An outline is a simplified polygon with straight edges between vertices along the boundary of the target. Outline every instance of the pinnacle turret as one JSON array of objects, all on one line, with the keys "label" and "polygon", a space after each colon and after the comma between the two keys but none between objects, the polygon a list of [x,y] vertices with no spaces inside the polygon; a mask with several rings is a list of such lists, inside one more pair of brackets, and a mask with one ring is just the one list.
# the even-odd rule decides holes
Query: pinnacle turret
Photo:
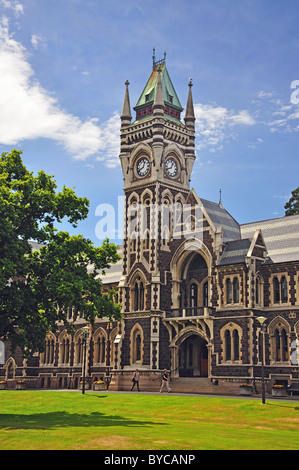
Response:
[{"label": "pinnacle turret", "polygon": [[163,96],[162,83],[161,75],[162,73],[162,69],[159,65],[157,69],[158,75],[156,88],[155,90],[155,94],[153,106],[153,112],[155,116],[159,115],[163,116],[164,114],[164,109],[165,105]]},{"label": "pinnacle turret", "polygon": [[125,83],[126,86],[125,95],[124,99],[122,112],[121,117],[121,127],[127,126],[131,124],[131,120],[132,120],[130,103],[128,85],[129,87],[129,83],[128,79]]},{"label": "pinnacle turret", "polygon": [[184,118],[186,126],[194,130],[195,115],[194,110],[193,100],[192,93],[191,89],[193,85],[192,80],[191,78],[188,85],[189,86],[189,90],[186,109],[185,116],[185,118]]}]

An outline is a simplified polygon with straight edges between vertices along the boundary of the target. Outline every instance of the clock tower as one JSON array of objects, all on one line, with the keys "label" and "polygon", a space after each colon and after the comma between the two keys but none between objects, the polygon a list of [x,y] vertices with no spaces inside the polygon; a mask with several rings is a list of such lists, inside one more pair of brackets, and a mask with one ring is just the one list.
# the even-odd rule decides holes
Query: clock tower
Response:
[{"label": "clock tower", "polygon": [[194,124],[195,120],[191,90],[192,79],[189,83],[189,92],[184,121],[184,125],[181,120],[182,107],[167,70],[165,60],[156,61],[154,56],[152,72],[134,108],[136,115],[134,122],[132,120],[128,87],[129,83],[127,80],[123,109],[121,117],[121,147],[120,158],[124,175],[125,191],[153,183],[164,183],[169,186],[188,190],[191,173],[195,158],[194,137]]},{"label": "clock tower", "polygon": [[[183,109],[169,75],[166,65],[166,53],[163,60],[156,61],[154,53],[151,74],[134,108],[135,115],[133,123],[129,95],[129,82],[124,83],[126,87],[121,120],[121,135],[120,158],[123,173],[125,201],[124,214],[123,269],[119,289],[119,297],[124,315],[123,327],[125,331],[122,347],[121,368],[135,365],[155,370],[166,366],[162,359],[161,341],[163,312],[171,306],[171,289],[170,266],[172,255],[172,249],[178,218],[174,208],[182,207],[187,202],[191,174],[195,158],[195,120],[192,93],[192,83],[190,79],[184,122],[180,119]],[[162,354],[169,356],[169,348]]]}]

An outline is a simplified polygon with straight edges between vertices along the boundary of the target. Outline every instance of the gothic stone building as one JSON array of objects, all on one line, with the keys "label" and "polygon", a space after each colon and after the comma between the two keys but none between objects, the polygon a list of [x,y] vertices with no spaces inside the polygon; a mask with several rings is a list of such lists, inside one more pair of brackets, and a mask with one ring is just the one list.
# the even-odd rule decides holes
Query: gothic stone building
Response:
[{"label": "gothic stone building", "polygon": [[[195,121],[191,81],[183,120],[181,116],[183,110],[167,70],[165,60],[156,61],[154,56],[152,72],[134,109],[136,116],[132,123],[128,85],[127,81],[121,119],[121,135],[120,158],[123,173],[125,202],[124,233],[121,261],[112,267],[102,281],[105,289],[118,287],[118,301],[122,304],[123,320],[118,323],[99,318],[90,330],[87,345],[87,375],[91,384],[96,379],[108,379],[112,390],[129,390],[132,373],[137,367],[141,374],[141,386],[143,390],[159,390],[161,371],[165,368],[171,371],[172,391],[220,393],[236,393],[241,382],[251,383],[260,391],[262,355],[265,363],[265,376],[268,389],[275,383],[288,384],[299,381],[299,371],[296,347],[299,331],[299,215],[240,225],[220,203],[214,203],[199,197],[189,185],[195,157]],[[51,333],[46,340],[46,352],[24,363],[21,357],[8,357],[2,373],[13,380],[22,374],[31,387],[78,387],[82,374],[83,352],[82,328],[85,324],[83,319],[76,320],[77,332],[71,337],[60,327],[55,335]],[[264,336],[257,317],[266,317]]]}]

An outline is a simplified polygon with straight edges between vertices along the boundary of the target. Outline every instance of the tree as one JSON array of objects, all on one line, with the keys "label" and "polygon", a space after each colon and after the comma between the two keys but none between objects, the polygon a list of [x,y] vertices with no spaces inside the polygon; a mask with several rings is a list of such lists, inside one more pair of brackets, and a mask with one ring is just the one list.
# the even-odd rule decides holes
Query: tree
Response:
[{"label": "tree", "polygon": [[291,192],[292,195],[290,199],[286,204],[284,207],[286,209],[285,214],[287,216],[292,215],[299,214],[299,186],[298,188]]},{"label": "tree", "polygon": [[[113,302],[112,293],[103,296],[99,274],[118,260],[117,247],[106,240],[101,247],[95,247],[93,243],[81,235],[71,235],[67,232],[57,230],[53,225],[62,221],[65,217],[75,228],[79,221],[87,218],[89,202],[86,198],[77,197],[74,190],[64,186],[60,193],[53,178],[41,171],[35,176],[26,169],[21,158],[21,151],[14,150],[9,153],[3,153],[0,158],[0,337],[11,342],[13,349],[19,345],[27,357],[43,348],[46,334],[50,329],[55,330],[58,321],[63,321],[69,329],[73,326],[68,320],[69,310],[82,314],[87,321],[94,322],[95,317],[107,316],[111,318],[121,319],[120,306]],[[33,250],[31,241],[39,242],[39,250]]]}]

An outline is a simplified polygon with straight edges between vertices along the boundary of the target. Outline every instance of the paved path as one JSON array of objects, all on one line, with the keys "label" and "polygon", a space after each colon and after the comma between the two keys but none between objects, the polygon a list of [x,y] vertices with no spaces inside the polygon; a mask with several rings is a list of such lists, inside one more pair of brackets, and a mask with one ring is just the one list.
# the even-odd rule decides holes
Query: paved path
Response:
[{"label": "paved path", "polygon": [[[247,399],[262,400],[261,396],[224,395],[210,394],[200,394],[176,392],[166,392],[142,391],[129,391],[131,390],[123,391],[115,391],[105,390],[101,391],[85,390],[85,394],[129,394],[140,395],[165,396],[163,395],[172,396],[199,397],[219,398],[240,399]],[[299,401],[299,396],[275,397],[271,395],[266,395],[266,401]],[[40,389],[36,391],[51,391],[70,392],[81,393],[82,395],[82,390],[72,389]]]}]

